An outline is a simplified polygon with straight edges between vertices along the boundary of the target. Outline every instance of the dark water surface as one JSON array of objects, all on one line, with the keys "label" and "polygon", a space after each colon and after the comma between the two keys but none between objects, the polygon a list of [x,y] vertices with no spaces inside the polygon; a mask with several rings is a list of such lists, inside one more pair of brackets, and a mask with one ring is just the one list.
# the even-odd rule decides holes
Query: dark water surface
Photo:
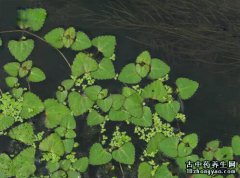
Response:
[{"label": "dark water surface", "polygon": [[[200,85],[198,92],[188,101],[184,102],[185,108],[185,113],[187,116],[187,122],[183,126],[183,131],[188,133],[195,132],[199,135],[200,139],[199,145],[202,149],[206,142],[215,139],[220,139],[225,144],[229,144],[232,136],[240,133],[240,91],[239,93],[240,80],[238,71],[223,74],[215,73],[215,66],[211,66],[178,60],[174,62],[170,59],[165,58],[172,70],[170,74],[171,79],[175,79],[178,77],[186,77],[198,81]],[[135,43],[127,38],[130,34],[124,30],[99,29],[98,26],[92,26],[78,15],[82,7],[93,9],[99,9],[104,8],[104,1],[92,0],[41,0],[0,0],[0,30],[10,30],[16,28],[16,23],[17,9],[25,7],[44,7],[48,12],[48,17],[45,26],[38,34],[42,36],[52,28],[62,26],[64,27],[73,26],[85,32],[91,37],[103,34],[107,34],[116,35],[118,44],[116,54],[117,58],[115,64],[118,71],[126,64],[134,61],[136,57],[141,51],[146,50],[145,46]],[[69,75],[69,69],[56,51],[40,41],[35,40],[35,46],[38,48],[33,53],[31,57],[35,65],[43,68],[47,76],[47,80],[41,83],[41,89],[38,84],[31,86],[33,91],[41,95],[43,98],[52,97],[59,83]],[[0,51],[0,66],[13,59],[8,52],[6,53],[6,44]],[[21,34],[13,34],[9,35],[2,35],[3,40],[15,38],[19,38]],[[164,59],[165,56],[157,51],[150,51],[152,56]],[[71,62],[74,57],[73,53],[63,50],[63,51]],[[0,75],[3,76],[3,71],[1,68]],[[0,145],[2,146],[1,136],[0,138]],[[1,76],[1,83],[4,81]],[[4,150],[4,148],[0,148],[0,150]],[[112,84],[106,84],[110,86]]]}]

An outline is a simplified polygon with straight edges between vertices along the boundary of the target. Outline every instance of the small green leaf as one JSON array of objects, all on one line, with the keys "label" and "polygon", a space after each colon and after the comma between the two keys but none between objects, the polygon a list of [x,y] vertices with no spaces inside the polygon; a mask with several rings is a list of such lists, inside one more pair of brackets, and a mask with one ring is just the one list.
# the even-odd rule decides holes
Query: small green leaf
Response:
[{"label": "small green leaf", "polygon": [[187,135],[183,138],[182,142],[189,145],[193,150],[197,145],[198,143],[198,135],[194,133]]},{"label": "small green leaf", "polygon": [[135,64],[131,63],[127,65],[126,65],[121,71],[119,75],[118,80],[122,82],[123,83],[132,84],[136,84],[140,82],[141,81],[141,77],[139,75],[136,70]]},{"label": "small green leaf", "polygon": [[2,38],[0,36],[0,48],[2,46],[3,42],[2,43]]},{"label": "small green leaf", "polygon": [[125,97],[123,95],[117,94],[111,94],[110,97],[111,97],[113,102],[112,107],[112,109],[117,110],[118,110],[122,107],[125,100]]},{"label": "small green leaf", "polygon": [[63,41],[64,29],[62,28],[56,28],[47,33],[44,37],[47,42],[54,47],[60,49],[62,48],[64,44],[63,45]]},{"label": "small green leaf", "polygon": [[97,62],[86,54],[81,52],[77,54],[74,60],[71,68],[72,72],[72,75],[78,77],[83,74],[87,72],[91,72],[97,70],[98,66]]},{"label": "small green leaf", "polygon": [[11,88],[15,86],[18,82],[18,78],[14,77],[6,77],[5,80],[7,85]]},{"label": "small green leaf", "polygon": [[135,93],[125,99],[124,105],[123,105],[126,111],[127,111],[134,117],[142,117],[143,115],[143,108],[142,104],[143,100],[141,96],[137,93]]},{"label": "small green leaf", "polygon": [[199,159],[198,155],[191,155],[184,157],[180,157],[176,158],[176,162],[178,165],[181,171],[184,171],[185,174],[186,168],[186,163],[187,161],[191,161],[195,162],[195,161],[199,160]]},{"label": "small green leaf", "polygon": [[65,153],[71,153],[73,149],[74,145],[74,139],[67,139],[63,140],[63,142]]},{"label": "small green leaf", "polygon": [[172,102],[164,103],[165,104],[159,103],[155,105],[155,109],[160,116],[161,117],[167,121],[170,122],[172,122],[176,116],[180,109],[180,103],[176,101],[170,101]]},{"label": "small green leaf", "polygon": [[18,98],[22,96],[23,92],[23,88],[13,88],[12,91],[13,96],[16,98]]},{"label": "small green leaf", "polygon": [[125,121],[129,119],[130,117],[129,113],[123,110],[115,110],[111,109],[109,113],[109,119],[113,121]]},{"label": "small green leaf", "polygon": [[232,144],[233,153],[238,156],[240,155],[240,136],[236,135],[232,137],[231,146]]},{"label": "small green leaf", "polygon": [[126,97],[128,97],[133,94],[136,93],[136,90],[132,89],[134,88],[127,87],[123,87],[122,91],[122,95]]},{"label": "small green leaf", "polygon": [[138,178],[152,178],[151,174],[152,172],[152,166],[147,163],[148,162],[144,162],[140,164],[138,168]]},{"label": "small green leaf", "polygon": [[36,9],[32,9],[18,10],[18,24],[21,29],[25,29],[28,28],[33,31],[37,31],[41,29],[45,21],[47,14],[46,10],[41,8],[34,8]]},{"label": "small green leaf", "polygon": [[56,93],[56,97],[60,103],[62,103],[66,100],[68,93],[65,89],[64,91],[57,91]]},{"label": "small green leaf", "polygon": [[100,92],[102,89],[100,86],[96,85],[91,85],[93,86],[86,87],[84,90],[84,92],[88,98],[94,101],[98,99],[98,96]]},{"label": "small green leaf", "polygon": [[180,143],[178,146],[178,156],[180,157],[184,157],[190,155],[192,152],[192,148],[188,146],[187,147],[184,143]]},{"label": "small green leaf", "polygon": [[9,76],[17,77],[20,66],[21,65],[17,62],[11,62],[6,64],[3,66],[3,67],[5,71],[6,73],[7,71],[7,74],[11,75]]},{"label": "small green leaf", "polygon": [[11,116],[6,116],[2,114],[0,114],[0,131],[3,131],[7,129],[13,125],[15,121],[14,118],[10,117]]},{"label": "small green leaf", "polygon": [[101,52],[102,52],[105,57],[111,57],[114,53],[115,48],[116,44],[116,38],[113,36],[101,36],[94,38],[92,41],[93,46],[94,46]]},{"label": "small green leaf", "polygon": [[0,178],[4,178],[11,177],[13,176],[13,171],[11,170],[12,162],[11,158],[10,158],[7,154],[3,153],[1,154],[0,155],[0,172],[3,173],[3,177]]},{"label": "small green leaf", "polygon": [[186,99],[188,99],[193,96],[193,95],[196,91],[198,89],[199,85],[198,83],[192,80],[185,78],[178,78],[176,81],[176,83],[180,97],[185,100]]},{"label": "small green leaf", "polygon": [[224,147],[217,149],[215,153],[214,152],[214,156],[218,161],[225,160],[233,160],[233,151],[232,147]]},{"label": "small green leaf", "polygon": [[97,112],[96,110],[92,110],[88,115],[87,120],[87,124],[90,126],[94,126],[100,124],[104,121],[104,117]]},{"label": "small green leaf", "polygon": [[77,51],[84,50],[90,48],[92,44],[91,45],[91,41],[87,35],[83,32],[79,32],[81,31],[77,32],[75,41],[74,42],[71,47],[71,49]]},{"label": "small green leaf", "polygon": [[155,174],[154,178],[178,178],[178,176],[173,176],[171,171],[168,169],[168,165],[164,164],[162,164],[162,165],[158,167],[155,173]]},{"label": "small green leaf", "polygon": [[63,81],[62,80],[61,84],[65,89],[66,90],[70,90],[74,85],[74,80],[70,79],[67,79]]},{"label": "small green leaf", "polygon": [[159,149],[159,143],[163,140],[167,138],[161,133],[156,133],[150,140],[147,145],[147,146],[146,150],[148,154],[155,153],[157,153]]},{"label": "small green leaf", "polygon": [[123,146],[112,152],[113,159],[120,163],[127,164],[131,165],[134,164],[135,158],[135,149],[134,145],[130,142],[126,143]]},{"label": "small green leaf", "polygon": [[100,165],[105,164],[111,161],[112,159],[112,155],[105,150],[102,146],[101,144],[97,143],[96,143],[92,145],[90,149],[89,158],[89,163],[92,165]]},{"label": "small green leaf", "polygon": [[29,81],[32,82],[40,82],[46,79],[45,73],[40,69],[36,67],[33,67],[31,70],[30,74],[28,78]]},{"label": "small green leaf", "polygon": [[219,148],[220,142],[219,140],[214,140],[209,142],[208,142],[206,146],[207,148],[207,150],[213,151],[213,152],[217,150]]},{"label": "small green leaf", "polygon": [[150,108],[145,106],[143,108],[143,113],[142,117],[139,118],[135,117],[131,117],[130,120],[132,123],[138,126],[146,127],[150,127],[152,124],[152,113]]},{"label": "small green leaf", "polygon": [[148,65],[144,65],[136,64],[136,71],[140,77],[141,76],[143,78],[147,76],[148,73],[150,68],[149,67]]},{"label": "small green leaf", "polygon": [[46,167],[50,173],[52,173],[58,170],[60,166],[58,162],[54,162],[51,161],[47,162],[47,163]]},{"label": "small green leaf", "polygon": [[26,60],[28,58],[32,51],[34,47],[34,41],[32,39],[28,39],[26,40],[22,40],[18,41],[14,40],[9,41],[8,46],[10,52],[15,58],[16,59],[20,62],[22,62]]},{"label": "small green leaf", "polygon": [[178,152],[177,151],[179,140],[179,138],[175,137],[170,137],[166,139],[165,139],[159,143],[159,150],[165,155],[169,157],[173,157],[172,158],[176,157]]},{"label": "small green leaf", "polygon": [[158,79],[165,76],[165,75],[169,73],[170,69],[170,67],[165,63],[161,60],[159,59],[152,59],[151,63],[151,67],[149,75],[149,78],[153,80],[156,79]]},{"label": "small green leaf", "polygon": [[147,51],[143,51],[143,52],[139,54],[136,60],[136,63],[140,64],[144,63],[142,64],[150,65],[151,61],[151,57],[149,52]]},{"label": "small green leaf", "polygon": [[83,157],[77,160],[77,161],[73,163],[73,168],[77,170],[82,173],[83,173],[87,171],[89,161],[87,157]]},{"label": "small green leaf", "polygon": [[110,97],[104,98],[106,99],[97,100],[97,104],[102,111],[105,112],[109,111],[111,107],[113,102],[112,97],[108,96]]},{"label": "small green leaf", "polygon": [[73,27],[69,27],[69,28],[65,30],[63,37],[63,43],[66,48],[69,48],[73,43],[75,39],[76,31],[75,33],[75,28]]}]

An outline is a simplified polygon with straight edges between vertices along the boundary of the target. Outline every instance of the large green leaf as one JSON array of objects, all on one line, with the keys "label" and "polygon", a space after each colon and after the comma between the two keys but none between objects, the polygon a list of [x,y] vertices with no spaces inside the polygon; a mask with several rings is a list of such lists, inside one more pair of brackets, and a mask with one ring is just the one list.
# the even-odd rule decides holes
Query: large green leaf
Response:
[{"label": "large green leaf", "polygon": [[11,76],[15,77],[19,74],[18,73],[20,66],[21,65],[17,62],[12,62],[5,64],[3,67],[5,71],[6,72]]},{"label": "large green leaf", "polygon": [[41,29],[45,21],[47,14],[46,10],[41,8],[34,8],[36,9],[32,9],[18,10],[18,24],[21,29],[25,29],[28,28],[33,31],[37,31]]},{"label": "large green leaf", "polygon": [[161,60],[159,59],[152,59],[151,63],[151,67],[149,75],[150,80],[151,79],[157,79],[163,77],[167,74],[169,73],[170,69],[170,67],[165,63]]},{"label": "large green leaf", "polygon": [[40,69],[36,67],[33,67],[31,70],[29,77],[28,75],[28,80],[31,82],[40,82],[46,79],[45,73]]},{"label": "large green leaf", "polygon": [[116,74],[115,75],[115,70],[114,66],[112,62],[109,58],[103,58],[100,62],[97,70],[91,73],[91,76],[96,79],[101,80],[105,80],[114,78]]},{"label": "large green leaf", "polygon": [[112,97],[108,96],[110,97],[104,98],[106,99],[97,100],[97,104],[102,111],[105,112],[109,111],[111,107],[113,102]]},{"label": "large green leaf", "polygon": [[77,32],[75,41],[74,42],[71,47],[71,49],[77,51],[84,50],[90,48],[92,44],[91,45],[91,41],[87,35],[83,32],[79,32],[81,31]]},{"label": "large green leaf", "polygon": [[147,145],[147,146],[146,150],[148,154],[154,153],[158,152],[159,148],[159,143],[163,140],[167,138],[161,133],[156,133],[150,140]]},{"label": "large green leaf", "polygon": [[191,80],[187,78],[178,78],[176,81],[176,83],[180,97],[182,98],[180,99],[188,99],[195,93],[199,86],[199,84],[195,81]]},{"label": "large green leaf", "polygon": [[63,140],[63,142],[65,153],[71,153],[73,149],[74,145],[74,139],[73,138],[71,139],[67,139]]},{"label": "large green leaf", "polygon": [[127,65],[121,70],[121,71],[119,75],[118,80],[124,83],[131,84],[136,84],[140,82],[141,81],[141,77],[139,75],[136,70],[135,64],[131,63]]},{"label": "large green leaf", "polygon": [[38,96],[31,92],[26,92],[25,94],[24,92],[23,99],[23,105],[21,113],[21,117],[25,119],[28,119],[38,114],[43,111],[44,107],[43,103],[42,102],[39,98]]},{"label": "large green leaf", "polygon": [[90,149],[89,158],[89,163],[92,165],[100,165],[105,164],[111,161],[112,157],[112,155],[105,150],[100,143],[96,143],[92,145]]},{"label": "large green leaf", "polygon": [[96,70],[98,69],[98,65],[96,61],[86,54],[81,52],[77,54],[75,58],[71,67],[72,73],[72,75],[77,76],[77,77],[87,72],[91,72]]},{"label": "large green leaf", "polygon": [[117,110],[118,110],[122,107],[125,100],[125,97],[123,95],[117,94],[111,94],[110,97],[111,97],[113,102],[112,105],[112,109]]},{"label": "large green leaf", "polygon": [[87,119],[87,124],[90,126],[92,126],[100,124],[104,121],[104,117],[97,112],[96,110],[91,110],[93,111],[89,112]]},{"label": "large green leaf", "polygon": [[109,119],[113,121],[125,121],[129,119],[130,117],[129,113],[123,110],[117,110],[111,109],[109,113]]},{"label": "large green leaf", "polygon": [[[12,161],[11,159],[7,154],[3,153],[1,154],[0,155],[0,176],[1,178],[5,178],[14,176],[13,175],[12,167]],[[1,177],[1,173],[4,175],[2,177]]]},{"label": "large green leaf", "polygon": [[17,126],[11,129],[8,134],[11,138],[22,142],[26,144],[31,145],[34,143],[34,138],[35,138],[34,134],[33,127],[30,123],[24,123],[22,124]]},{"label": "large green leaf", "polygon": [[127,111],[134,117],[142,117],[143,115],[143,108],[142,104],[143,100],[141,96],[137,93],[135,93],[125,99],[124,105],[123,105],[126,111]]},{"label": "large green leaf", "polygon": [[75,92],[71,92],[68,97],[68,101],[70,108],[73,112],[74,115],[77,116],[81,115],[86,112],[93,106],[94,102],[88,98],[89,97],[83,95],[83,96],[79,94],[80,93],[73,91]]},{"label": "large green leaf", "polygon": [[150,67],[149,66],[145,64],[146,65],[136,64],[136,71],[140,77],[141,75],[142,78],[146,77],[150,69]]},{"label": "large green leaf", "polygon": [[39,146],[39,149],[43,151],[45,151],[61,156],[64,154],[64,147],[63,143],[61,139],[58,135],[59,134],[54,133],[50,135],[43,140],[42,141]]},{"label": "large green leaf", "polygon": [[93,46],[94,46],[101,52],[102,52],[105,57],[111,57],[114,53],[115,48],[116,44],[116,38],[113,36],[101,36],[94,38],[92,41]]},{"label": "large green leaf", "polygon": [[29,39],[25,40],[19,40],[21,41],[11,40],[9,41],[8,46],[10,52],[15,58],[16,59],[20,62],[22,62],[26,60],[31,53],[34,47],[34,41],[32,39]]},{"label": "large green leaf", "polygon": [[155,173],[154,178],[178,178],[178,176],[173,176],[171,171],[168,169],[168,165],[164,164],[162,164],[162,165],[158,167]]},{"label": "large green leaf", "polygon": [[240,155],[240,136],[236,135],[232,137],[231,146],[232,144],[233,153],[238,156]]},{"label": "large green leaf", "polygon": [[146,162],[143,162],[139,165],[138,170],[138,178],[152,178],[151,174],[152,170],[152,166],[150,165]]},{"label": "large green leaf", "polygon": [[13,125],[15,121],[13,117],[2,115],[4,114],[0,114],[0,131],[3,131],[7,129]]},{"label": "large green leaf", "polygon": [[87,171],[89,161],[87,157],[83,157],[77,160],[77,161],[73,163],[73,168],[74,168],[80,172],[82,173],[86,172],[86,169]]},{"label": "large green leaf", "polygon": [[122,146],[116,150],[112,152],[113,159],[118,162],[121,163],[126,164],[130,164],[128,165],[134,164],[135,158],[135,149],[134,145],[130,142],[126,143]]},{"label": "large green leaf", "polygon": [[12,87],[16,86],[16,85],[18,82],[18,78],[14,77],[7,77],[6,76],[5,81],[8,87],[12,88]]},{"label": "large green leaf", "polygon": [[63,41],[64,29],[62,28],[56,28],[47,33],[44,37],[47,42],[51,45],[56,48],[60,48],[59,49],[63,47],[64,43],[63,45]]},{"label": "large green leaf", "polygon": [[175,137],[170,137],[166,139],[165,139],[159,143],[159,150],[165,155],[169,157],[173,157],[172,158],[176,157],[178,152],[177,151],[179,140],[179,138]]},{"label": "large green leaf", "polygon": [[131,117],[130,120],[132,123],[138,126],[149,127],[152,125],[152,113],[150,108],[146,106],[144,106],[143,109],[143,113],[142,117]]},{"label": "large green leaf", "polygon": [[161,117],[167,121],[170,122],[172,122],[176,116],[179,111],[180,107],[180,103],[176,101],[170,101],[172,102],[164,103],[159,103],[155,105],[155,109],[160,116]]},{"label": "large green leaf", "polygon": [[152,99],[157,100],[161,102],[166,100],[165,97],[167,96],[167,92],[163,84],[160,80],[157,80],[153,82],[148,85],[143,89],[142,96],[147,99]]}]

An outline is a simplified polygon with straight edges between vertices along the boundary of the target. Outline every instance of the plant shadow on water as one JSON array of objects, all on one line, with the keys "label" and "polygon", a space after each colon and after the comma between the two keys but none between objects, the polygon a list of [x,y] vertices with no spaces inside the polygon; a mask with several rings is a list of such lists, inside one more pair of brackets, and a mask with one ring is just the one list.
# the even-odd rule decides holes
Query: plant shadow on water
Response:
[{"label": "plant shadow on water", "polygon": [[[222,141],[223,145],[229,145],[231,136],[239,133],[240,125],[240,119],[239,94],[238,89],[240,85],[239,75],[237,72],[221,73],[214,72],[220,67],[212,65],[208,65],[191,61],[182,61],[171,56],[171,54],[163,53],[161,49],[153,49],[149,46],[145,46],[129,39],[127,36],[136,35],[131,31],[127,31],[123,29],[100,28],[96,26],[92,26],[88,20],[82,19],[82,13],[77,13],[85,7],[93,10],[97,8],[104,8],[104,5],[99,5],[97,0],[92,1],[82,0],[84,1],[70,0],[68,2],[61,0],[56,0],[46,1],[36,0],[14,1],[0,0],[0,30],[14,29],[16,25],[16,9],[24,7],[31,8],[40,7],[45,8],[48,12],[49,19],[40,35],[46,34],[52,28],[61,26],[66,27],[73,25],[89,34],[93,37],[102,34],[108,34],[115,35],[118,40],[117,51],[116,53],[117,59],[115,63],[117,73],[119,73],[123,66],[128,63],[132,62],[139,53],[147,48],[152,54],[152,56],[158,56],[166,59],[171,67],[170,81],[172,82],[179,76],[188,76],[192,79],[200,83],[199,90],[191,100],[184,102],[185,113],[187,117],[186,123],[181,126],[183,132],[190,133],[198,133],[200,142],[196,152],[199,153],[204,149],[206,142],[214,139],[218,139]],[[36,46],[38,46],[38,51],[33,51],[32,56],[35,65],[43,68],[48,79],[41,83],[41,87],[37,84],[31,84],[31,90],[43,99],[49,98],[54,96],[55,92],[61,81],[68,77],[70,73],[69,69],[56,51],[39,40],[35,40]],[[80,136],[76,138],[76,141],[83,143],[78,151],[80,156],[86,156],[92,143],[99,140],[98,129],[88,127],[83,117],[77,121],[77,132]],[[19,152],[25,146],[11,140],[4,136],[0,136],[0,144],[1,142],[0,152],[14,153]],[[114,175],[107,175],[107,165],[98,169],[91,165],[89,175],[85,174],[84,177],[95,177],[99,178],[103,176],[106,178]],[[119,83],[112,81],[100,82],[102,87],[110,89],[110,93],[119,93],[122,87]],[[37,125],[36,130],[42,131],[45,116],[42,115],[32,121]],[[10,39],[17,39],[22,36],[18,34],[12,34],[1,37],[6,42]],[[72,64],[75,54],[64,49],[62,51]],[[7,51],[6,45],[1,53],[1,58],[11,60],[11,56]],[[134,166],[132,173],[126,172],[125,177],[136,177],[137,168]],[[137,153],[142,151],[141,142],[136,147]],[[114,131],[114,125],[110,126],[110,130],[108,134],[111,135]],[[125,125],[129,132],[133,133],[133,128]],[[148,37],[140,36],[143,41],[148,40]],[[1,59],[0,64],[2,66],[7,62]],[[0,76],[6,76],[5,71],[1,71]],[[117,166],[117,171],[121,176],[121,170]],[[46,171],[43,167],[38,173]],[[5,83],[3,78],[1,78],[1,83]],[[201,55],[198,60],[203,60]],[[225,70],[226,66],[219,69]],[[4,91],[6,86],[1,86]],[[192,51],[189,51],[189,59]],[[20,148],[13,150],[10,148]],[[167,40],[165,42],[167,47]]]}]

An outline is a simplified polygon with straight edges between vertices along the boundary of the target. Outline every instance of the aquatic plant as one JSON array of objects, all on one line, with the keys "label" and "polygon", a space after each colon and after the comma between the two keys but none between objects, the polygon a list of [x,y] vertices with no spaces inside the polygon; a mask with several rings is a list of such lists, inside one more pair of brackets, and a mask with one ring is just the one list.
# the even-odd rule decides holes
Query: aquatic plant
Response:
[{"label": "aquatic plant", "polygon": [[[120,172],[124,178],[126,171],[138,169],[138,175],[132,175],[139,178],[151,178],[180,177],[184,172],[186,161],[209,160],[230,160],[240,155],[240,137],[236,135],[232,139],[232,145],[227,147],[220,147],[220,142],[216,140],[208,143],[202,157],[196,155],[193,151],[197,146],[199,138],[196,133],[184,134],[180,128],[176,128],[175,123],[184,123],[186,119],[185,115],[180,112],[180,104],[176,97],[186,100],[193,96],[199,85],[196,81],[183,77],[178,78],[173,85],[169,80],[170,68],[162,59],[152,58],[148,51],[144,51],[138,55],[135,61],[124,66],[118,74],[114,67],[116,40],[115,36],[107,35],[100,36],[90,39],[84,32],[78,31],[73,27],[65,28],[55,28],[42,37],[34,33],[42,28],[47,14],[44,9],[27,9],[19,11],[18,24],[20,29],[8,31],[1,31],[0,34],[5,35],[9,33],[19,33],[23,36],[18,40],[10,40],[7,44],[10,53],[16,61],[5,64],[3,68],[7,75],[5,79],[8,91],[1,91],[0,108],[0,133],[24,145],[19,153],[0,153],[0,177],[14,177],[21,178],[26,177],[53,178],[66,177],[73,178],[84,177],[89,174],[92,167],[103,167],[108,171],[119,177]],[[31,82],[41,82],[48,79],[43,69],[33,66],[34,62],[29,59],[32,51],[37,48],[33,39],[40,40],[54,48],[64,60],[71,71],[71,75],[62,81],[56,91],[56,96],[43,100],[30,89]],[[87,138],[81,139],[82,132],[79,128],[81,124],[85,124],[89,128],[97,128],[97,133],[93,139]],[[119,83],[120,89],[118,93],[111,93],[111,88],[103,88],[100,83],[104,80],[113,80]],[[77,52],[76,56],[71,64],[61,51],[63,47]],[[34,121],[39,119],[42,114],[44,115],[44,122],[39,132]],[[81,147],[90,140],[91,144],[85,152]],[[91,49],[97,49],[97,54],[93,53]],[[203,177],[206,175],[194,175],[194,177]],[[45,171],[40,171],[43,166]]]}]

